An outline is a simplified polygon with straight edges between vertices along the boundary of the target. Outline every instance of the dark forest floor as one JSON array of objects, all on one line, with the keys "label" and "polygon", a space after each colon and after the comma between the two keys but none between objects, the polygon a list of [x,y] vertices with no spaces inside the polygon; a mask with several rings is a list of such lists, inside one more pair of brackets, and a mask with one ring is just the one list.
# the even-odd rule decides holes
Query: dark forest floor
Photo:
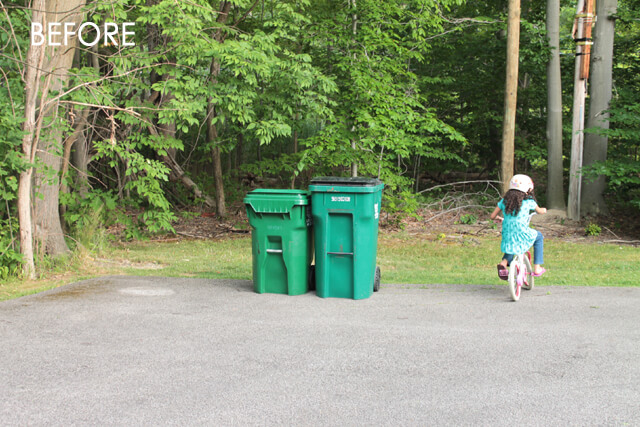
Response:
[{"label": "dark forest floor", "polygon": [[[614,212],[609,216],[584,219],[580,221],[573,221],[563,218],[562,212],[550,211],[546,214],[533,216],[532,226],[542,232],[546,238],[553,238],[568,242],[605,243],[619,243],[640,246],[640,216],[627,212]],[[381,213],[380,228],[382,233],[404,232],[426,239],[434,239],[443,234],[447,236],[500,236],[500,227],[493,224],[488,217],[488,213],[477,210],[460,210],[452,212],[421,209],[416,216],[400,218]],[[212,213],[204,212],[193,212],[178,221],[174,226],[176,233],[172,238],[182,238],[211,239],[247,235],[251,232],[243,204],[235,204],[229,207],[227,217],[223,219]],[[585,229],[591,224],[596,224],[600,229],[599,235],[587,235]],[[165,239],[170,236],[164,236],[157,239]]]}]

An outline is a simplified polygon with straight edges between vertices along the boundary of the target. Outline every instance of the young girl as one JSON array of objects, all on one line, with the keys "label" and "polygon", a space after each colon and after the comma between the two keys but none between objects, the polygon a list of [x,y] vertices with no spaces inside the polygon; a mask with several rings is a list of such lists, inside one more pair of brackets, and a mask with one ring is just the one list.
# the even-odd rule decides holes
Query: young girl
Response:
[{"label": "young girl", "polygon": [[[499,277],[505,281],[509,275],[507,267],[512,260],[514,255],[525,253],[532,245],[534,248],[534,267],[533,276],[539,277],[547,271],[540,266],[543,262],[543,235],[538,231],[529,227],[530,212],[535,210],[536,214],[544,214],[547,210],[538,206],[533,193],[534,184],[531,178],[525,175],[514,175],[509,184],[509,189],[490,216],[492,220],[496,218],[502,222],[502,235],[501,250],[504,254],[501,263],[497,265]],[[502,211],[504,218],[497,215]]]}]

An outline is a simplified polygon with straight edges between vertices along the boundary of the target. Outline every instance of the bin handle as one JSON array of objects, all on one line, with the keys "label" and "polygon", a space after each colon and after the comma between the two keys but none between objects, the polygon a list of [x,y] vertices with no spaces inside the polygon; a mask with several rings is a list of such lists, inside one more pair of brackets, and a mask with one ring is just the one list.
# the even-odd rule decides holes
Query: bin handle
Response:
[{"label": "bin handle", "polygon": [[267,249],[266,253],[283,253],[283,250],[281,249]]},{"label": "bin handle", "polygon": [[353,255],[353,252],[327,252],[327,254],[336,255]]}]

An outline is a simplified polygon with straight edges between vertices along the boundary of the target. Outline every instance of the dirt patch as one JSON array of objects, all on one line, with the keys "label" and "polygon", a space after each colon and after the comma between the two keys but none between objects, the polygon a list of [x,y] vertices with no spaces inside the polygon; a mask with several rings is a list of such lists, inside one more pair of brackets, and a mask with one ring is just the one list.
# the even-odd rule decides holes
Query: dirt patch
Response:
[{"label": "dirt patch", "polygon": [[102,267],[110,269],[115,268],[133,268],[145,270],[156,270],[164,268],[166,265],[158,263],[152,263],[134,262],[127,260],[118,260],[101,258],[97,258],[93,260],[93,264]]},{"label": "dirt patch", "polygon": [[[427,239],[437,239],[443,235],[448,239],[481,237],[486,236],[500,237],[500,226],[489,219],[489,209],[461,209],[450,211],[424,208],[419,210],[415,216],[393,216],[382,212],[380,218],[380,228],[387,233],[403,230],[408,233]],[[640,246],[640,217],[628,212],[614,212],[608,216],[573,221],[566,218],[564,211],[550,211],[543,215],[533,215],[532,226],[541,231],[546,238],[552,238],[572,242],[595,242],[628,244]],[[179,221],[174,224],[175,234],[156,236],[150,240],[157,241],[167,241],[189,239],[211,239],[244,237],[250,235],[250,228],[243,203],[238,203],[228,207],[229,214],[223,219],[211,212],[197,212],[183,213]],[[593,236],[587,236],[585,230],[589,224],[596,224],[600,229],[600,234]],[[162,266],[145,266],[135,265],[136,268],[162,268]]]},{"label": "dirt patch", "polygon": [[[628,217],[623,226],[619,218],[609,217],[588,218],[580,221],[574,221],[567,219],[564,212],[551,210],[543,215],[534,215],[531,222],[532,226],[541,231],[546,238],[552,238],[570,242],[611,243],[629,244],[640,247],[640,218]],[[413,235],[425,235],[425,237],[454,239],[463,236],[468,238],[476,236],[500,236],[500,226],[489,219],[489,212],[480,210],[460,210],[452,212],[423,209],[418,212],[418,216],[405,218],[400,220],[383,215],[380,224],[381,228],[389,232],[403,230]],[[600,229],[600,234],[593,236],[588,236],[585,231],[589,224],[596,224]]]},{"label": "dirt patch", "polygon": [[203,213],[198,216],[187,219],[183,219],[174,226],[177,235],[187,238],[206,239],[212,239],[224,236],[235,235],[246,235],[250,233],[250,229],[246,214],[238,213],[235,215],[226,217],[222,220],[214,214],[208,213]]}]

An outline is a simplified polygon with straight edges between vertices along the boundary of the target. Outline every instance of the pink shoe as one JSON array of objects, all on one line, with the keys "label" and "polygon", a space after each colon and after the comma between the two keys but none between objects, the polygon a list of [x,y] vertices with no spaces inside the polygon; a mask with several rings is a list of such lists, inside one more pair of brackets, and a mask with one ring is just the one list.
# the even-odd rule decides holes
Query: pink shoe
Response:
[{"label": "pink shoe", "polygon": [[497,265],[498,275],[501,280],[507,280],[508,278],[508,269],[502,265],[500,264]]},{"label": "pink shoe", "polygon": [[534,272],[532,275],[535,277],[539,277],[543,275],[545,272],[546,274],[546,270],[545,268],[541,268],[540,272],[537,274]]}]

